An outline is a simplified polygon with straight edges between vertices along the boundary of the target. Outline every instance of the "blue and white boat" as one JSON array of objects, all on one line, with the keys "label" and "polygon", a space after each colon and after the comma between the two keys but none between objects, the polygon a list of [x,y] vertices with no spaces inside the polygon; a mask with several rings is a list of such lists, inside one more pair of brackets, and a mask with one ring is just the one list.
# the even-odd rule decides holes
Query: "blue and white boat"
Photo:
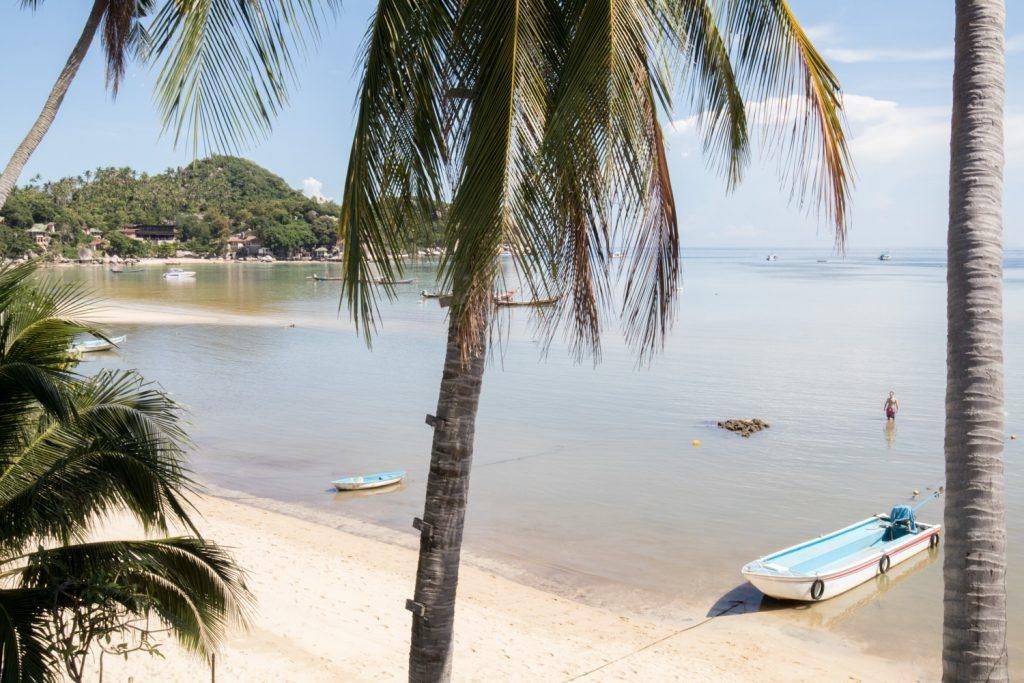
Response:
[{"label": "blue and white boat", "polygon": [[383,487],[399,483],[404,479],[407,473],[403,470],[362,476],[347,477],[335,480],[332,483],[337,490],[341,491],[358,490]]},{"label": "blue and white boat", "polygon": [[898,505],[887,515],[879,514],[834,532],[768,555],[743,566],[742,575],[764,594],[781,599],[815,601],[837,596],[877,576],[922,551],[939,545],[941,526],[917,523],[914,509],[906,505]]},{"label": "blue and white boat", "polygon": [[71,350],[76,353],[83,353],[105,351],[109,350],[124,343],[126,339],[126,335],[116,337],[112,337],[108,339],[97,339],[79,342],[73,345]]}]

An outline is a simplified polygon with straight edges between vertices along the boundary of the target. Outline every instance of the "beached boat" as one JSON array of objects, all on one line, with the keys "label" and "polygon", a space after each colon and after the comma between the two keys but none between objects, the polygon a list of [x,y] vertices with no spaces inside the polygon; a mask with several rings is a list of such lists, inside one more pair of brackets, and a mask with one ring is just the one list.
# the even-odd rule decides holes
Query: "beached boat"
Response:
[{"label": "beached boat", "polygon": [[83,353],[103,351],[109,350],[125,342],[126,335],[109,338],[109,340],[105,339],[97,339],[85,341],[77,343],[72,346],[72,351],[76,353]]},{"label": "beached boat", "polygon": [[343,277],[337,277],[321,276],[314,274],[312,277],[313,280],[320,281],[340,281],[344,279]]},{"label": "beached boat", "polygon": [[332,485],[339,491],[358,490],[383,487],[398,483],[402,481],[406,475],[406,471],[395,471],[370,475],[347,477],[332,481]]},{"label": "beached boat", "polygon": [[164,279],[177,279],[194,278],[196,275],[195,271],[186,271],[177,268],[173,268],[163,274]]},{"label": "beached boat", "polygon": [[882,251],[879,256],[877,260],[884,261],[889,261],[891,260],[891,256],[889,251]]},{"label": "beached boat", "polygon": [[450,296],[450,293],[443,292],[439,291],[433,291],[421,290],[420,297],[427,298],[440,298],[446,296]]},{"label": "beached boat", "polygon": [[544,298],[521,301],[516,301],[508,299],[495,299],[495,305],[505,307],[540,307],[549,306],[557,303],[560,298],[558,295],[554,297]]},{"label": "beached boat", "polygon": [[939,543],[941,526],[917,523],[913,507],[898,504],[888,515],[879,514],[834,532],[763,557],[744,566],[741,574],[764,594],[780,599],[815,601],[837,596],[881,574],[885,574],[890,568]]}]

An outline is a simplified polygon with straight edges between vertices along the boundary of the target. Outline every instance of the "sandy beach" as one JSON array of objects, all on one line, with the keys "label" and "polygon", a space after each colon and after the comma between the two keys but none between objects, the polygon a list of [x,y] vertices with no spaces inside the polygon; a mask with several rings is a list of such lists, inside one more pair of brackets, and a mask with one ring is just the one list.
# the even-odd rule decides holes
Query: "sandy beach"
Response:
[{"label": "sandy beach", "polygon": [[[708,619],[702,612],[681,613],[674,624],[592,607],[502,578],[468,555],[462,567],[456,630],[455,679],[473,681],[524,680],[537,681],[604,680],[777,681],[923,680],[923,674],[909,666],[869,656],[829,632],[804,629],[771,614],[754,613]],[[413,587],[416,536],[356,522],[359,534],[222,498],[207,496],[197,500],[205,535],[233,549],[236,558],[248,572],[248,583],[258,602],[250,631],[234,630],[215,663],[218,681],[373,681],[405,678],[409,617],[403,606]],[[210,677],[210,666],[168,644],[163,648],[164,658],[135,655],[125,662],[107,656],[104,666],[106,680],[202,681]],[[115,520],[105,528],[104,535],[136,535],[128,522]]]}]

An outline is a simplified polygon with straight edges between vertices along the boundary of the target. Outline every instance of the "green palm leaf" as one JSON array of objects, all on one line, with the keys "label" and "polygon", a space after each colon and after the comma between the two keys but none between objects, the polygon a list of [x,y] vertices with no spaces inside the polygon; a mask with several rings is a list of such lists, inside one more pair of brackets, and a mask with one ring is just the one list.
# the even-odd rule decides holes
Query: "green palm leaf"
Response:
[{"label": "green palm leaf", "polygon": [[310,42],[319,40],[319,28],[324,19],[340,7],[340,0],[168,0],[157,12],[148,29],[147,58],[159,68],[157,79],[157,104],[162,112],[165,130],[172,130],[176,144],[184,136],[196,154],[201,147],[233,150],[262,138],[270,129],[273,117],[287,103],[289,82],[295,79],[295,55],[304,51]]}]

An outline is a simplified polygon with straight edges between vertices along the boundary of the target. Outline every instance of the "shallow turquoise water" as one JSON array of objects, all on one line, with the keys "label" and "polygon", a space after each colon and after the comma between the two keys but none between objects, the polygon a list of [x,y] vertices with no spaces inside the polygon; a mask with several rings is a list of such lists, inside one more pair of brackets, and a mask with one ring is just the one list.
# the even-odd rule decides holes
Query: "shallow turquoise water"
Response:
[{"label": "shallow turquoise water", "polygon": [[[893,253],[893,262],[879,263],[876,252],[837,258],[813,252],[786,251],[772,264],[760,252],[693,250],[686,254],[682,296],[674,332],[652,366],[641,369],[611,329],[600,366],[573,363],[559,339],[544,358],[523,310],[511,311],[483,388],[466,541],[478,550],[523,560],[536,571],[586,587],[607,582],[710,603],[740,585],[739,567],[754,558],[875,514],[941,483],[945,368],[945,273],[942,252]],[[444,348],[445,316],[434,301],[420,302],[418,291],[433,288],[431,263],[411,266],[417,281],[382,309],[384,325],[370,352],[338,313],[338,283],[307,280],[326,265],[200,265],[193,283],[166,283],[157,267],[140,274],[113,275],[101,268],[51,271],[58,277],[83,280],[104,297],[259,316],[253,326],[111,326],[112,333],[129,335],[124,349],[88,364],[138,367],[190,407],[197,449],[192,462],[200,478],[220,486],[405,528],[421,511],[431,436],[423,416],[434,410]],[[870,583],[840,602],[818,604],[794,618],[829,625],[891,652],[885,642],[909,634],[922,660],[937,663],[941,617],[941,558],[933,555],[907,564],[879,589]],[[1024,254],[1008,254],[1005,291],[1007,431],[1024,433]],[[1024,500],[1019,441],[1007,441],[1007,514],[1010,544],[1011,658],[1024,657],[1020,603]],[[328,492],[329,481],[342,475],[408,469],[408,486],[384,496],[345,496]],[[772,429],[746,440],[716,428],[717,419],[757,416],[768,420]],[[885,422],[881,404],[891,388],[903,407],[893,430]],[[920,511],[922,522],[941,521],[941,502]]]}]

